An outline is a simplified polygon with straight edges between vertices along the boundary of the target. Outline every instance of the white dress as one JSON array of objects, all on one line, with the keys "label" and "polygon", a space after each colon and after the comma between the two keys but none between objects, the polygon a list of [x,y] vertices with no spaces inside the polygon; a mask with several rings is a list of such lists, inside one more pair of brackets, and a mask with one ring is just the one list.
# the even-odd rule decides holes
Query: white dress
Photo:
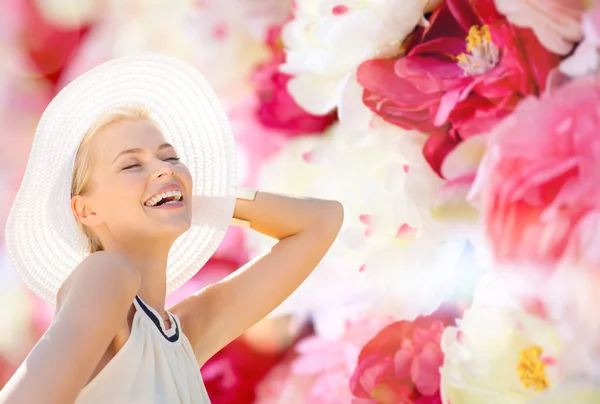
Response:
[{"label": "white dress", "polygon": [[122,347],[98,374],[80,393],[74,403],[79,404],[206,404],[210,403],[190,342],[181,330],[180,320],[170,312],[171,328],[166,330],[161,316],[137,296],[134,302],[136,311],[132,323],[130,336]]}]

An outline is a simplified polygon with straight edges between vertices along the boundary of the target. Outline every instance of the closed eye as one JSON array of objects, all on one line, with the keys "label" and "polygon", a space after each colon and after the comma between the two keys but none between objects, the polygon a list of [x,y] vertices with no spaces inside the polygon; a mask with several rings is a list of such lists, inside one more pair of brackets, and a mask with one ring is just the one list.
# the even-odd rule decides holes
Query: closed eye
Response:
[{"label": "closed eye", "polygon": [[[141,164],[137,163],[136,164],[132,164],[122,168],[122,170],[128,170],[137,167],[141,167]],[[180,161],[180,158],[178,157],[172,157],[164,160],[165,161],[171,161],[176,162]]]}]

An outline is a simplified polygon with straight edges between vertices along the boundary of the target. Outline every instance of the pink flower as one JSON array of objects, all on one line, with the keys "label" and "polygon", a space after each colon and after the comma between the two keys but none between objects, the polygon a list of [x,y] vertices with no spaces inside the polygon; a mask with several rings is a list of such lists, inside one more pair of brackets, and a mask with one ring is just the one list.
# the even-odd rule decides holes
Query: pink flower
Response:
[{"label": "pink flower", "polygon": [[363,102],[373,111],[389,122],[407,129],[415,129],[430,136],[422,152],[431,166],[441,177],[441,166],[447,154],[464,139],[487,132],[501,119],[510,113],[521,99],[528,94],[538,94],[543,90],[549,71],[559,63],[559,56],[551,54],[541,46],[531,31],[514,27],[494,9],[493,0],[483,0],[476,2],[461,2],[457,0],[448,0],[431,15],[429,27],[418,31],[405,43],[406,55],[397,59],[377,59],[366,61],[359,67],[357,75],[359,82],[364,88]]},{"label": "pink flower", "polygon": [[361,347],[383,327],[392,321],[387,318],[367,318],[348,323],[345,334],[339,339],[328,340],[317,336],[310,336],[300,341],[296,348],[296,354],[274,369],[272,373],[266,377],[257,390],[257,404],[272,404],[279,403],[300,404],[309,403],[313,404],[350,403],[353,398],[348,383],[357,360]]},{"label": "pink flower", "polygon": [[258,120],[255,111],[258,106],[258,100],[252,94],[251,96],[236,100],[225,105],[226,111],[235,137],[238,157],[238,183],[248,186],[258,186],[258,178],[264,163],[278,153],[288,140],[286,136],[280,131],[266,127]]},{"label": "pink flower", "polygon": [[358,363],[350,382],[350,386],[354,395],[365,403],[402,404],[441,404],[440,392],[440,374],[439,370],[443,363],[443,355],[440,345],[441,337],[444,329],[454,317],[439,311],[432,315],[420,317],[413,321],[399,321],[388,325],[363,347],[358,359]]},{"label": "pink flower", "polygon": [[15,17],[19,21],[20,29],[18,41],[22,51],[28,56],[39,73],[49,80],[52,84],[56,85],[63,70],[67,65],[73,55],[79,47],[89,27],[85,26],[72,28],[55,25],[42,15],[35,1],[29,1],[11,0],[9,8],[11,16]]},{"label": "pink flower", "polygon": [[210,359],[202,368],[203,379],[212,403],[219,404],[249,403],[255,401],[256,387],[268,372],[284,358],[286,352],[265,353],[256,350],[239,338],[229,344]]},{"label": "pink flower", "polygon": [[586,1],[582,0],[495,0],[495,4],[500,12],[505,15],[510,22],[519,27],[531,28],[542,45],[552,52],[562,55],[566,55],[572,50],[575,43],[579,42],[582,38],[581,18],[584,11]]},{"label": "pink flower", "polygon": [[297,105],[288,91],[287,83],[293,77],[279,71],[279,67],[285,62],[285,55],[280,37],[281,26],[270,29],[268,41],[272,54],[271,60],[257,67],[253,75],[253,80],[257,88],[259,103],[257,114],[259,121],[267,127],[279,130],[289,135],[302,135],[314,133],[321,133],[337,119],[337,111],[332,112],[323,116],[318,116],[310,114]]},{"label": "pink flower", "polygon": [[540,99],[531,98],[521,103],[515,112],[499,125],[491,136],[487,155],[477,177],[473,192],[480,195],[486,233],[492,245],[494,256],[499,262],[524,261],[536,264],[551,264],[568,254],[575,259],[599,259],[595,247],[590,249],[590,244],[596,242],[600,201],[600,108],[600,79],[596,77],[583,77],[569,83]]},{"label": "pink flower", "polygon": [[0,391],[10,379],[15,371],[17,370],[18,365],[11,362],[7,359],[0,353]]}]

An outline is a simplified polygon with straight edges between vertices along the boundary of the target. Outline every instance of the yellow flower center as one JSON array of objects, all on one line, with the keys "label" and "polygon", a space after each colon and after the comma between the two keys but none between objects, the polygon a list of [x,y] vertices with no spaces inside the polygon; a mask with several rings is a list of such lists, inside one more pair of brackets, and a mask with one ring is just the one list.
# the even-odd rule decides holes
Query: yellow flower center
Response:
[{"label": "yellow flower center", "polygon": [[481,26],[483,27],[472,26],[466,39],[468,53],[462,53],[456,57],[459,65],[468,75],[478,75],[483,74],[490,70],[498,64],[500,53],[498,47],[493,44],[491,35],[488,25]]},{"label": "yellow flower center", "polygon": [[545,372],[546,364],[540,360],[543,351],[541,347],[535,345],[521,351],[519,357],[519,363],[517,369],[520,379],[525,388],[533,387],[538,392],[543,390],[549,387],[549,382]]},{"label": "yellow flower center", "polygon": [[485,25],[480,28],[473,26],[470,28],[469,33],[466,40],[467,42],[467,51],[472,52],[477,48],[475,47],[480,47],[484,44],[488,44],[492,42],[491,34],[487,25]]}]

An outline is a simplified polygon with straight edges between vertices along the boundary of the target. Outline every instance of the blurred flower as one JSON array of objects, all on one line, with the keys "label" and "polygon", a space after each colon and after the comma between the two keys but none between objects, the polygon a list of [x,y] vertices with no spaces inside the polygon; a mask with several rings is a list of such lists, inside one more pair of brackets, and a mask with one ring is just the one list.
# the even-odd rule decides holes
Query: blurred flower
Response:
[{"label": "blurred flower", "polygon": [[596,1],[592,1],[589,9],[583,14],[582,21],[582,27],[584,35],[584,39],[577,47],[573,54],[562,62],[560,66],[561,71],[573,77],[598,72],[600,67],[600,58],[599,54],[600,42],[600,2]]},{"label": "blurred flower", "polygon": [[89,33],[85,41],[78,50],[61,80],[62,86],[89,69],[111,58],[142,52],[158,52],[177,57],[189,63],[202,73],[222,100],[232,100],[244,96],[253,91],[249,76],[254,67],[269,56],[263,40],[249,34],[247,25],[237,24],[229,18],[230,14],[220,7],[201,7],[196,2],[187,0],[174,2],[135,0],[109,2],[104,16]]},{"label": "blurred flower", "polygon": [[384,328],[362,348],[350,384],[353,394],[365,403],[381,403],[386,404],[407,403],[432,404],[441,402],[439,393],[440,383],[440,374],[439,369],[444,360],[440,345],[441,336],[445,326],[453,322],[454,318],[450,313],[439,312],[429,316],[417,318],[413,321],[401,321],[392,323]]},{"label": "blurred flower", "polygon": [[226,102],[224,104],[234,135],[237,149],[238,165],[238,183],[248,186],[258,187],[257,183],[264,164],[280,152],[288,140],[280,131],[266,127],[258,120],[255,111],[260,106],[254,93],[250,93],[244,97]]},{"label": "blurred flower", "polygon": [[[542,282],[532,279],[530,287],[536,294],[548,317],[554,322],[560,325],[561,337],[563,341],[565,354],[561,359],[559,368],[561,373],[567,375],[576,380],[581,380],[584,376],[600,382],[600,318],[595,315],[595,310],[600,304],[600,277],[597,266],[591,268],[578,266],[571,263],[562,263],[553,273],[551,277]],[[522,276],[515,275],[515,283],[523,284],[527,279]]]},{"label": "blurred flower", "polygon": [[558,328],[552,323],[540,317],[527,313],[504,285],[492,276],[486,276],[480,282],[472,305],[457,322],[457,327],[447,327],[442,338],[442,349],[444,353],[444,363],[441,369],[442,381],[441,392],[444,404],[475,404],[493,402],[500,404],[515,404],[524,403],[549,387],[560,381],[556,365],[563,350]]},{"label": "blurred flower", "polygon": [[201,369],[203,380],[212,403],[220,404],[250,403],[255,401],[257,386],[265,376],[285,355],[285,351],[276,351],[270,352],[258,351],[242,339],[237,338],[208,360]]},{"label": "blurred flower", "polygon": [[552,386],[543,393],[536,396],[527,403],[529,404],[563,404],[567,403],[588,404],[596,403],[600,402],[600,389],[597,382],[580,380],[562,383],[555,386]]},{"label": "blurred flower", "polygon": [[355,367],[361,347],[381,329],[393,320],[389,318],[371,317],[348,322],[342,334],[335,339],[327,339],[316,336],[309,336],[300,341],[295,349],[295,354],[276,367],[257,388],[257,404],[274,404],[278,403],[295,404],[309,403],[314,404],[344,403],[351,402],[353,397],[348,384],[352,372]]},{"label": "blurred flower", "polygon": [[87,24],[62,25],[55,20],[48,19],[44,8],[38,8],[38,1],[43,4],[44,0],[8,0],[10,17],[14,19],[19,28],[17,40],[20,46],[20,51],[32,61],[32,73],[45,77],[54,85],[58,82],[66,66],[83,41],[89,28]]},{"label": "blurred flower", "polygon": [[480,135],[467,138],[460,143],[444,158],[441,168],[441,172],[446,181],[441,185],[432,199],[434,207],[434,215],[441,220],[457,222],[463,225],[476,227],[479,222],[479,212],[474,205],[473,201],[469,201],[468,197],[481,162],[487,150],[487,135]]},{"label": "blurred flower", "polygon": [[312,114],[323,115],[333,111],[340,103],[340,98],[349,77],[361,62],[377,55],[393,55],[398,53],[400,44],[422,19],[427,0],[374,0],[362,1],[350,0],[336,1],[302,0],[297,2],[293,20],[284,27],[283,39],[287,52],[286,62],[280,69],[284,72],[295,76],[288,83],[290,94],[301,107]]},{"label": "blurred flower", "polygon": [[494,0],[499,12],[505,15],[509,21],[517,26],[525,28],[531,28],[542,45],[552,52],[562,55],[568,55],[576,43],[582,39],[581,18],[586,6],[586,0]]},{"label": "blurred flower", "polygon": [[473,190],[481,199],[486,232],[495,256],[500,262],[513,261],[527,261],[531,263],[552,265],[567,253],[576,261],[599,263],[600,257],[594,245],[597,239],[598,193],[597,179],[600,174],[600,162],[598,154],[597,133],[600,128],[600,114],[597,107],[600,100],[600,78],[584,77],[567,84],[541,99],[530,98],[522,103],[517,110],[496,128],[490,137],[487,154]]},{"label": "blurred flower", "polygon": [[63,28],[76,29],[94,23],[96,20],[101,19],[105,11],[107,2],[100,0],[72,1],[70,0],[24,0],[35,5],[44,19],[59,27]]},{"label": "blurred flower", "polygon": [[240,27],[254,38],[262,40],[268,33],[271,27],[283,24],[290,16],[292,9],[292,0],[201,0],[201,8],[209,10],[210,14],[224,17],[234,27]]},{"label": "blurred flower", "polygon": [[509,24],[494,8],[493,0],[465,3],[454,0],[448,0],[431,15],[429,27],[419,30],[405,43],[406,53],[399,58],[385,59],[373,59],[362,63],[358,70],[358,81],[365,89],[363,100],[371,110],[393,124],[408,129],[415,129],[429,135],[422,151],[431,166],[441,177],[441,166],[448,153],[464,139],[486,132],[495,126],[500,119],[509,114],[521,99],[528,94],[539,94],[544,87],[548,73],[559,61],[559,57],[545,50],[529,30],[519,29]]},{"label": "blurred flower", "polygon": [[259,121],[264,125],[270,128],[277,129],[289,135],[321,133],[337,119],[337,115],[335,111],[322,116],[312,115],[297,105],[288,91],[287,84],[292,77],[279,71],[279,67],[284,63],[286,58],[281,41],[281,27],[273,27],[269,32],[267,42],[272,53],[271,60],[258,66],[253,75],[253,80],[257,90],[259,101],[259,105],[257,113]]},{"label": "blurred flower", "polygon": [[0,353],[0,391],[8,381],[9,381],[13,374],[17,369],[18,365],[9,361]]}]

